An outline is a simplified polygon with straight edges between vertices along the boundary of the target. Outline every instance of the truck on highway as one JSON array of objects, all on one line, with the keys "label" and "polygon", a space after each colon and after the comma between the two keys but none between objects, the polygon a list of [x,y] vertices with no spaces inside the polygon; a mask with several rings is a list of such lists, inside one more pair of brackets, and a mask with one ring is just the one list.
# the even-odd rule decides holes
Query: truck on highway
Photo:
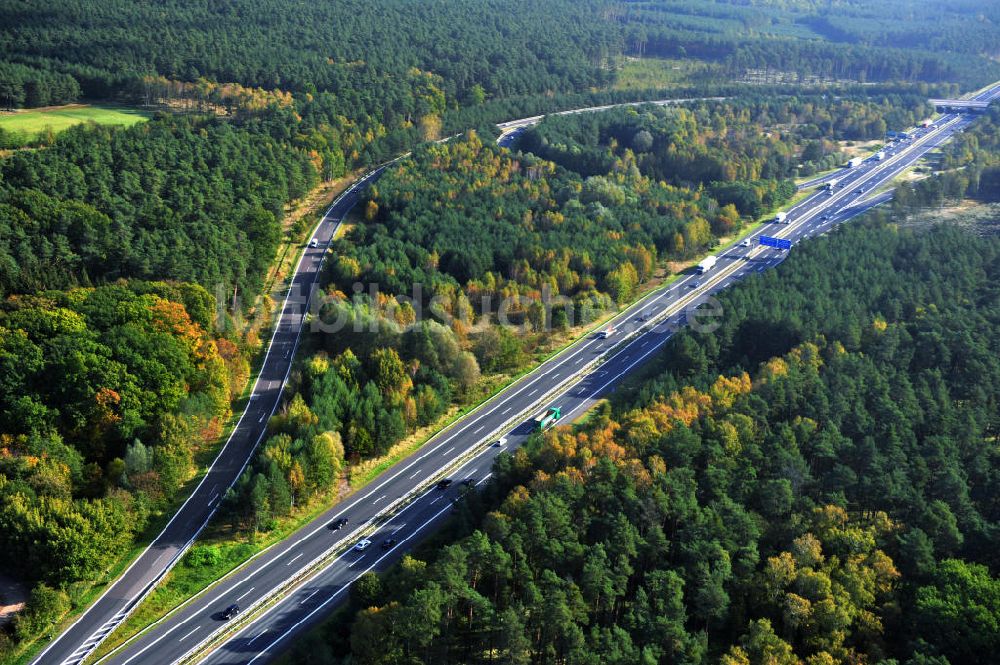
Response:
[{"label": "truck on highway", "polygon": [[832,179],[825,183],[823,189],[828,191],[832,191],[836,187],[838,183],[838,179]]},{"label": "truck on highway", "polygon": [[535,429],[537,431],[543,431],[557,422],[561,417],[561,407],[551,407],[534,419]]},{"label": "truck on highway", "polygon": [[609,326],[609,327],[602,330],[598,332],[597,337],[599,339],[607,339],[617,331],[613,326]]},{"label": "truck on highway", "polygon": [[882,161],[885,157],[885,153],[884,151],[880,151],[875,154],[874,159],[877,161]]},{"label": "truck on highway", "polygon": [[713,255],[707,257],[700,262],[698,264],[696,269],[699,274],[703,274],[707,272],[716,265],[717,261],[717,257]]},{"label": "truck on highway", "polygon": [[786,222],[787,218],[787,212],[778,212],[774,218],[774,223],[782,223]]},{"label": "truck on highway", "polygon": [[854,157],[849,160],[847,164],[848,168],[855,168],[859,166],[864,162],[863,158],[859,157]]}]

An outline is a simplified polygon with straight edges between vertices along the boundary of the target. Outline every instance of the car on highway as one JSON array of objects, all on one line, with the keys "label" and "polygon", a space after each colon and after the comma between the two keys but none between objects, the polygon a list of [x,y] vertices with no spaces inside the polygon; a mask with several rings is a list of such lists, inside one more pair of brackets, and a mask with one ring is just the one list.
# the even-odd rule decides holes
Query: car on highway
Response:
[{"label": "car on highway", "polygon": [[463,480],[462,481],[462,485],[463,485],[467,487],[473,486],[476,482],[475,478],[470,477]]},{"label": "car on highway", "polygon": [[372,545],[372,541],[368,539],[362,539],[355,544],[354,549],[358,551],[363,551]]},{"label": "car on highway", "polygon": [[751,246],[751,240],[749,239],[744,239],[740,244],[739,246],[742,247],[746,248]]},{"label": "car on highway", "polygon": [[383,540],[380,546],[382,550],[389,550],[397,544],[397,540],[391,538]]},{"label": "car on highway", "polygon": [[333,531],[339,530],[348,524],[349,521],[347,517],[343,517],[335,520],[329,524],[328,528]]},{"label": "car on highway", "polygon": [[505,437],[501,437],[495,441],[492,445],[494,447],[502,447],[506,444],[508,439]]},{"label": "car on highway", "polygon": [[442,490],[447,489],[453,482],[453,480],[449,478],[445,478],[438,481],[436,485],[437,489]]},{"label": "car on highway", "polygon": [[226,608],[222,613],[222,618],[228,621],[237,616],[240,610],[239,605],[235,603],[233,603]]},{"label": "car on highway", "polygon": [[694,281],[689,284],[689,288],[695,289],[701,286],[701,282],[699,281]]},{"label": "car on highway", "polygon": [[316,238],[312,238],[309,243],[309,247],[313,248],[318,247],[318,241]]}]

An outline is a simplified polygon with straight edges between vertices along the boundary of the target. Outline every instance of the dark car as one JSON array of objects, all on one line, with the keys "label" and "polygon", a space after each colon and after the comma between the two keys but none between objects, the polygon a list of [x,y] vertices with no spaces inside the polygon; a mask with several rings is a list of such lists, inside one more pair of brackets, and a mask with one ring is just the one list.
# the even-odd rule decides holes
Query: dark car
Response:
[{"label": "dark car", "polygon": [[469,487],[474,485],[476,481],[475,478],[470,478],[463,479],[462,483],[464,486]]},{"label": "dark car", "polygon": [[382,541],[381,546],[382,550],[389,550],[397,544],[397,540],[389,538]]},{"label": "dark car", "polygon": [[448,488],[454,482],[449,478],[445,478],[438,481],[436,485],[437,488],[443,490]]},{"label": "dark car", "polygon": [[234,603],[225,609],[222,614],[223,619],[228,620],[233,618],[238,615],[240,609],[238,605]]},{"label": "dark car", "polygon": [[348,518],[340,518],[329,524],[329,529],[335,531],[339,530],[345,526],[349,522]]}]

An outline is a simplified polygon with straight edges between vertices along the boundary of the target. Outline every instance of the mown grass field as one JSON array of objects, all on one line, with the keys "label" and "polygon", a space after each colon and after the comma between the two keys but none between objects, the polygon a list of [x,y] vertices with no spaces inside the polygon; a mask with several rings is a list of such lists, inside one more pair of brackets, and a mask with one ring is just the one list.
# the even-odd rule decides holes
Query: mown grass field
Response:
[{"label": "mown grass field", "polygon": [[718,73],[718,66],[695,59],[627,58],[619,71],[618,79],[613,87],[620,90],[631,89],[660,89],[687,84]]},{"label": "mown grass field", "polygon": [[94,122],[100,124],[129,126],[148,119],[151,114],[134,108],[115,106],[85,105],[68,105],[68,106],[0,113],[0,129],[15,135],[26,143],[51,129],[54,133],[58,133],[72,126],[86,122]]}]

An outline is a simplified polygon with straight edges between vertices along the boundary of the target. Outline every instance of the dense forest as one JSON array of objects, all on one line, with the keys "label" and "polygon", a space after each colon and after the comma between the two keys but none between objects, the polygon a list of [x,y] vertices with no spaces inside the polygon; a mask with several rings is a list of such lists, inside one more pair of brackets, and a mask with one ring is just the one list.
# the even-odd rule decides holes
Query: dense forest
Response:
[{"label": "dense forest", "polygon": [[351,589],[352,619],[314,633],[293,652],[295,663],[443,663],[583,663],[692,662],[807,664],[843,662],[988,663],[1000,645],[1000,574],[997,564],[1000,477],[995,442],[999,433],[1000,240],[977,240],[951,227],[918,233],[872,222],[802,246],[781,267],[734,287],[719,297],[726,315],[714,333],[683,332],[665,347],[655,374],[602,407],[582,426],[557,428],[496,463],[495,480],[483,496],[470,495],[455,520],[458,542],[418,553],[381,579],[369,574]]},{"label": "dense forest", "polygon": [[242,293],[256,295],[277,247],[284,204],[303,195],[317,179],[317,171],[305,151],[298,151],[261,132],[245,131],[226,122],[169,116],[130,129],[78,127],[61,134],[50,149],[18,152],[0,164],[0,293],[25,292],[126,278],[166,278],[197,282],[210,289],[236,284]]},{"label": "dense forest", "polygon": [[781,180],[827,170],[846,161],[835,141],[881,139],[888,128],[908,128],[933,111],[922,97],[914,95],[830,99],[817,96],[750,98],[692,103],[683,108],[665,107],[622,108],[599,113],[551,116],[519,138],[519,147],[586,176],[609,173],[623,160],[632,161],[643,176],[705,191],[723,205],[732,203],[741,214],[755,219],[790,196],[781,186]]},{"label": "dense forest", "polygon": [[[650,181],[624,162],[615,172],[586,178],[529,155],[517,155],[482,141],[472,132],[464,140],[423,147],[382,177],[370,192],[365,211],[370,223],[357,227],[337,249],[337,260],[330,265],[334,284],[347,293],[355,281],[377,284],[381,293],[410,295],[414,285],[421,285],[427,296],[438,295],[450,300],[468,298],[478,315],[488,298],[494,311],[504,298],[521,295],[538,302],[544,289],[583,301],[589,299],[627,301],[652,274],[659,257],[690,255],[711,244],[716,215],[720,225],[731,227],[739,221],[735,209],[714,209],[690,190]],[[520,311],[521,302],[512,302],[512,316]]]},{"label": "dense forest", "polygon": [[[55,595],[66,611],[67,592],[93,579],[126,552],[152,512],[165,507],[175,491],[195,473],[194,456],[221,433],[233,397],[241,392],[250,368],[232,341],[211,335],[215,303],[208,291],[191,284],[135,281],[93,288],[50,291],[8,298],[0,306],[0,537],[0,567],[28,582],[43,584],[38,593]],[[60,613],[40,618],[33,608],[18,621],[17,634],[26,638]]]},{"label": "dense forest", "polygon": [[[724,78],[739,80],[760,69],[796,81],[811,76],[844,81],[955,82],[980,85],[999,76],[1000,67],[988,57],[997,52],[997,9],[970,1],[916,6],[907,1],[815,3],[811,1],[772,3],[701,2],[693,0],[632,0],[625,2],[550,0],[542,4],[523,0],[457,1],[416,6],[401,0],[351,1],[302,5],[266,0],[239,0],[223,5],[177,0],[147,6],[122,0],[98,3],[87,0],[56,0],[41,15],[21,0],[4,0],[0,5],[5,20],[0,29],[0,104],[10,107],[64,103],[80,96],[148,101],[150,78],[181,84],[230,84],[303,94],[371,95],[400,88],[413,69],[438,75],[450,106],[481,104],[485,99],[582,91],[610,84],[625,57],[691,58],[721,64]],[[387,98],[381,107],[391,114],[394,107]]]},{"label": "dense forest", "polygon": [[[5,20],[0,32],[0,48],[6,60],[38,71],[34,78],[20,70],[5,79],[0,94],[8,104],[21,105],[39,95],[53,97],[64,89],[63,75],[70,74],[86,97],[141,96],[143,77],[160,75],[172,80],[196,82],[199,78],[298,93],[322,91],[378,97],[413,68],[433,72],[445,79],[445,92],[451,100],[481,101],[484,96],[579,90],[607,83],[611,72],[604,66],[619,41],[608,23],[596,19],[600,3],[591,1],[551,0],[543,4],[524,0],[458,1],[415,5],[401,0],[344,0],[334,3],[291,4],[274,0],[241,0],[223,5],[177,0],[149,5],[124,0],[96,3],[89,0],[56,0],[41,14],[19,0],[5,0],[0,7]],[[52,92],[29,92],[52,87]]]},{"label": "dense forest", "polygon": [[[226,498],[228,515],[240,533],[253,534],[270,530],[276,522],[317,493],[337,490],[342,461],[355,462],[385,455],[392,446],[421,427],[437,423],[440,417],[475,386],[481,375],[477,357],[463,347],[453,329],[434,322],[386,319],[362,303],[339,303],[344,317],[357,317],[362,325],[356,329],[353,321],[337,334],[323,336],[330,350],[320,351],[307,360],[292,382],[292,397],[284,410],[269,421],[269,438]],[[496,352],[491,357],[517,361],[521,352],[518,340],[505,335],[512,358]]]},{"label": "dense forest", "polygon": [[971,0],[948,3],[915,4],[906,0],[817,2],[806,0],[736,2],[731,0],[631,0],[610,6],[605,13],[620,26],[626,53],[636,57],[694,58],[721,64],[730,75],[740,77],[753,70],[768,80],[801,81],[811,77],[833,80],[874,81],[899,80],[932,82],[945,80],[967,83],[997,79],[998,65],[991,59],[1000,46],[995,25],[1000,19],[998,8]]}]

